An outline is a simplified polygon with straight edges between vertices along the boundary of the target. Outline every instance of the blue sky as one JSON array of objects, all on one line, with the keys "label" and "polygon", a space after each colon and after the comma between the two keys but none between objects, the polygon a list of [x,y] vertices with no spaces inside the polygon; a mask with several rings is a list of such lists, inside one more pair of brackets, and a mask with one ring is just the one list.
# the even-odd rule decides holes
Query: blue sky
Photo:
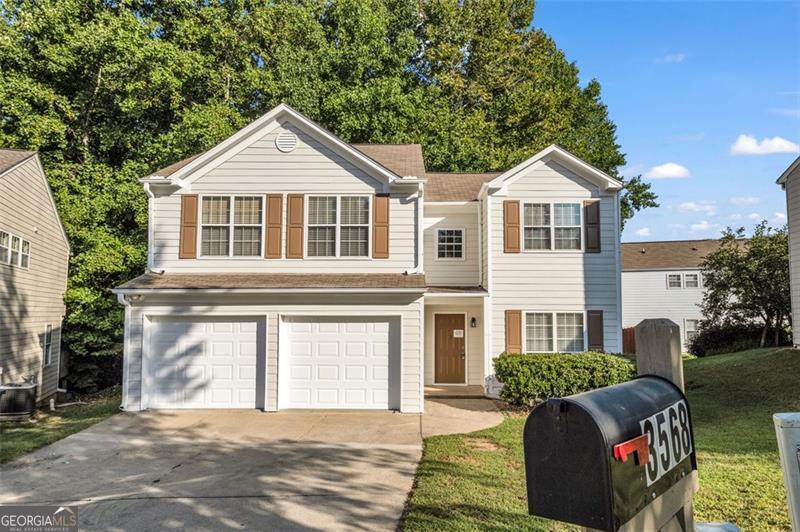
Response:
[{"label": "blue sky", "polygon": [[800,152],[800,2],[578,2],[559,0],[538,0],[533,24],[550,34],[581,71],[581,81],[598,78],[628,164],[622,174],[648,176],[662,206],[638,213],[626,226],[622,241],[704,238],[715,237],[727,226],[750,228],[763,217],[775,226],[785,223],[785,198],[775,180]]}]

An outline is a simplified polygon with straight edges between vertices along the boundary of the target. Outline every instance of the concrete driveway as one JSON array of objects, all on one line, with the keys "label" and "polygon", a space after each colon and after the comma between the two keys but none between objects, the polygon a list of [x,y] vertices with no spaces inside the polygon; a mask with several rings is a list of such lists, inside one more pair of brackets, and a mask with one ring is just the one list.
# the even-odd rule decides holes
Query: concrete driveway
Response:
[{"label": "concrete driveway", "polygon": [[24,457],[0,467],[0,503],[77,505],[79,525],[83,529],[154,530],[189,528],[195,530],[243,529],[272,530],[392,530],[396,528],[421,455],[421,436],[442,431],[445,421],[462,433],[499,423],[502,418],[488,400],[439,400],[427,406],[429,413],[422,416],[382,412],[283,412],[268,414],[255,411],[193,411],[121,414]]}]

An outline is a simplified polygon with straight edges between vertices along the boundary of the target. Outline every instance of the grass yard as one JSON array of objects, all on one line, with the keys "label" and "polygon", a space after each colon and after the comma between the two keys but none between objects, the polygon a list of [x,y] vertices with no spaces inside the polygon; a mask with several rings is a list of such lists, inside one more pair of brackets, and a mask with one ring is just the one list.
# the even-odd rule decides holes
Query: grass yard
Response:
[{"label": "grass yard", "polygon": [[120,398],[116,393],[87,400],[88,404],[71,406],[52,412],[44,409],[35,416],[34,421],[28,422],[0,422],[0,463],[4,463],[20,456],[64,438],[72,434],[85,429],[119,412]]},{"label": "grass yard", "polygon": [[[788,349],[759,349],[685,361],[687,392],[693,414],[701,487],[695,498],[695,518],[701,521],[732,521],[745,530],[789,530],[788,514],[771,415],[779,411],[800,411],[800,391],[797,386],[797,377],[800,373],[800,351]],[[427,439],[414,490],[409,501],[404,520],[404,530],[575,530],[570,526],[527,516],[521,435],[525,417],[510,413],[499,427],[467,435],[441,436]]]}]

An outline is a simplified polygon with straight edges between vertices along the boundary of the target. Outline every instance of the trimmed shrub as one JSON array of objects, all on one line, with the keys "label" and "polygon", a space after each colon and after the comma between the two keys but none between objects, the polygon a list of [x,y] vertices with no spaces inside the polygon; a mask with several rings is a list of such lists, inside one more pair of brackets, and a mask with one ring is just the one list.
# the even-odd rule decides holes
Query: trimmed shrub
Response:
[{"label": "trimmed shrub", "polygon": [[[763,326],[757,323],[743,324],[719,326],[709,326],[701,327],[696,336],[688,343],[688,351],[695,356],[702,357],[717,354],[735,352],[759,347]],[[788,330],[780,330],[779,345],[789,345],[790,339]],[[774,329],[770,329],[767,334],[766,345],[771,346],[774,342]]]},{"label": "trimmed shrub", "polygon": [[595,352],[580,353],[512,354],[504,353],[494,360],[495,374],[503,385],[500,395],[503,400],[516,405],[528,405],[554,397],[562,397],[627,381],[635,375],[633,364],[621,356]]}]

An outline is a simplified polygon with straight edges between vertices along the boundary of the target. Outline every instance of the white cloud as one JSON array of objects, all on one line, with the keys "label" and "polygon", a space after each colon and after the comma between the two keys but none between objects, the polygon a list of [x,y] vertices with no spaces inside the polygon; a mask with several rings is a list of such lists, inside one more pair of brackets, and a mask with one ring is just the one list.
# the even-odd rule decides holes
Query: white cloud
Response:
[{"label": "white cloud", "polygon": [[757,213],[754,212],[747,215],[747,218],[754,221],[760,221],[762,220],[762,216],[758,213]]},{"label": "white cloud", "polygon": [[650,228],[648,227],[643,227],[635,231],[635,233],[638,236],[647,237],[645,236],[650,236]]},{"label": "white cloud", "polygon": [[684,62],[689,55],[685,53],[669,53],[665,55],[656,59],[656,63],[669,64],[676,64]]},{"label": "white cloud", "polygon": [[732,221],[737,221],[742,219],[742,215],[737,213],[733,214],[732,214],[727,218]]},{"label": "white cloud", "polygon": [[787,218],[785,214],[781,212],[776,212],[772,214],[774,218],[777,222],[781,223],[785,222]]},{"label": "white cloud", "polygon": [[669,162],[664,164],[652,167],[645,175],[646,178],[651,179],[667,179],[686,178],[690,177],[690,172],[686,167],[676,163]]},{"label": "white cloud", "polygon": [[704,213],[708,216],[714,216],[716,213],[716,207],[715,202],[711,201],[703,200],[696,202],[685,202],[680,204],[678,208],[680,212],[700,212]]},{"label": "white cloud", "polygon": [[800,153],[800,145],[797,144],[778,136],[770,138],[765,138],[759,141],[754,136],[745,134],[740,134],[735,143],[730,147],[730,155],[760,155],[778,153]]},{"label": "white cloud", "polygon": [[692,224],[690,226],[690,230],[693,231],[706,231],[712,228],[712,225],[706,220],[702,220],[701,222]]},{"label": "white cloud", "polygon": [[777,115],[789,117],[794,118],[800,118],[800,108],[776,108],[770,110],[770,112]]},{"label": "white cloud", "polygon": [[753,205],[760,203],[761,199],[759,197],[747,196],[742,196],[738,197],[733,197],[729,198],[729,202],[734,205],[740,206],[744,206]]},{"label": "white cloud", "polygon": [[671,139],[674,142],[698,142],[704,140],[705,136],[705,133],[701,132],[691,133],[673,136]]}]

